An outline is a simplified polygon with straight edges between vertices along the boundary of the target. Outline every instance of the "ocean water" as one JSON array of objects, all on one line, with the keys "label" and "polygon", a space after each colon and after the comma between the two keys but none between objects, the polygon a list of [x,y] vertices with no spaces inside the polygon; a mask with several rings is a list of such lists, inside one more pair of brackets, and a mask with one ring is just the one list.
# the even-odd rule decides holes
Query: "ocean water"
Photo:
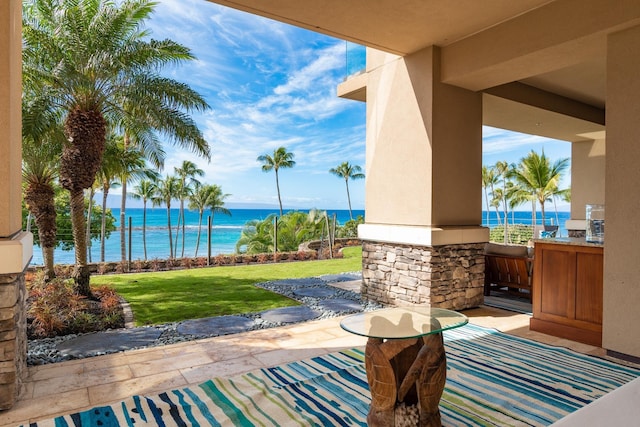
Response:
[{"label": "ocean water", "polygon": [[[243,226],[250,220],[262,220],[273,214],[279,214],[279,210],[259,209],[230,209],[231,216],[216,213],[213,219],[211,242],[211,255],[234,253],[236,243],[240,237]],[[169,239],[166,208],[147,208],[147,228],[146,232],[147,252],[147,259],[162,258],[169,257]],[[126,212],[126,223],[131,218],[132,227],[131,234],[131,260],[144,259],[143,235],[142,231],[143,219],[143,208],[128,208]],[[184,257],[196,257],[196,244],[198,232],[198,212],[186,210]],[[121,260],[120,247],[120,233],[117,229],[105,242],[105,261],[117,261]],[[558,220],[554,211],[546,211],[546,223],[559,225],[559,236],[567,236],[564,226],[566,220],[570,219],[570,212],[558,212]],[[197,256],[206,256],[208,239],[207,234],[207,217],[210,213],[205,211]],[[531,211],[518,211],[509,214],[510,223],[531,224]],[[74,251],[65,251],[59,248],[55,252],[55,263],[65,264],[74,262]],[[100,241],[93,239],[89,258],[91,262],[100,262]],[[339,224],[344,224],[349,218],[349,210],[327,210],[330,218],[335,214]],[[487,213],[483,212],[483,224],[494,228],[498,223],[496,212],[491,210],[487,224]],[[36,244],[31,265],[43,265],[42,252]],[[179,209],[171,209],[171,220],[174,245]],[[182,233],[178,239],[177,256],[182,257]],[[117,224],[119,220],[119,209],[111,209]],[[364,216],[364,210],[353,210],[354,218],[360,215]],[[538,211],[537,222],[541,224],[541,215]],[[127,234],[127,258],[128,256],[128,232]]]},{"label": "ocean water", "polygon": [[[219,254],[230,254],[235,252],[235,247],[244,225],[251,220],[262,220],[273,214],[279,215],[279,209],[230,209],[231,215],[216,213],[212,220],[211,252],[212,256]],[[167,213],[166,208],[147,208],[146,233],[147,259],[168,258],[170,252]],[[131,217],[131,260],[144,259],[143,232],[143,208],[127,208],[125,222],[127,226]],[[195,257],[198,231],[198,211],[185,210],[185,234],[184,257]],[[120,244],[120,233],[119,229],[111,233],[105,244],[105,261],[121,261]],[[197,256],[206,256],[208,240],[207,218],[211,211],[205,211],[202,221],[201,233]],[[57,248],[54,255],[56,264],[74,263],[74,250],[67,251]],[[342,225],[350,219],[348,210],[327,210],[330,220],[335,213],[338,224]],[[92,262],[100,262],[100,239],[93,240],[88,260]],[[170,216],[174,246],[179,209],[172,207]],[[43,265],[42,251],[39,246],[35,245],[31,265]],[[182,257],[182,225],[180,225],[180,234],[178,238],[177,256]],[[111,212],[116,219],[116,226],[119,226],[120,209],[114,208]],[[353,216],[364,215],[364,210],[353,210]],[[127,232],[126,238],[127,248],[127,258],[129,249]]]}]

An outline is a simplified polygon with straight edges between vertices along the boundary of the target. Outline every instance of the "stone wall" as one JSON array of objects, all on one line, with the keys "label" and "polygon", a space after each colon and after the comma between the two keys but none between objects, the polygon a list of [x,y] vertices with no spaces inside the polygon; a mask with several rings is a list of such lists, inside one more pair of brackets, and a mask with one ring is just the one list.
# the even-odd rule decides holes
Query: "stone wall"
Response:
[{"label": "stone wall", "polygon": [[435,307],[459,310],[478,306],[484,302],[484,243],[413,247],[413,246],[365,241],[363,245],[363,277],[362,294],[364,298],[387,305],[396,306],[415,304],[427,304]]},{"label": "stone wall", "polygon": [[26,292],[24,278],[24,274],[16,275],[0,275],[0,410],[8,409],[13,406],[18,397],[23,376],[26,372],[26,356],[27,350],[26,327],[26,315],[25,306]]}]

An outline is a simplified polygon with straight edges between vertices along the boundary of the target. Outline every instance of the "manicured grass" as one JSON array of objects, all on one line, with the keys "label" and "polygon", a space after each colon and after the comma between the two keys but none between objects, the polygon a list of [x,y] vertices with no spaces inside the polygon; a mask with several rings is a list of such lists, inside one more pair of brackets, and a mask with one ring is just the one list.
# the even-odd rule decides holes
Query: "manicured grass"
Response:
[{"label": "manicured grass", "polygon": [[285,262],[279,263],[202,268],[161,272],[155,272],[98,276],[92,276],[91,285],[110,285],[124,298],[129,302],[137,325],[157,324],[205,317],[256,312],[274,308],[298,305],[296,301],[254,286],[255,283],[292,278],[301,278],[361,270],[362,251],[360,247],[350,247],[343,250],[344,258],[318,261]]}]

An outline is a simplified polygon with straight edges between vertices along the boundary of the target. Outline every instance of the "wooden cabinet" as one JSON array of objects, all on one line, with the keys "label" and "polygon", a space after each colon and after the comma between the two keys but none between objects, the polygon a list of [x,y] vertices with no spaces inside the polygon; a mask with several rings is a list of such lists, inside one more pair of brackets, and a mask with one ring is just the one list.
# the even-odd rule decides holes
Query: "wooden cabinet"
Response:
[{"label": "wooden cabinet", "polygon": [[533,317],[530,321],[530,329],[536,331],[601,347],[602,339],[603,280],[603,247],[598,245],[571,243],[570,239],[545,242],[535,241],[532,294]]}]

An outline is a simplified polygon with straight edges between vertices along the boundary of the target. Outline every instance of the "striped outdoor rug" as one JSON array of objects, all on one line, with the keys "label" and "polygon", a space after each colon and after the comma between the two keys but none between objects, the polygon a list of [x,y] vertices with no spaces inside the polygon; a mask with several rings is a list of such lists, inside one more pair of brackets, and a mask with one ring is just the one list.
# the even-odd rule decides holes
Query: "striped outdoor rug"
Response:
[{"label": "striped outdoor rug", "polygon": [[[264,369],[227,379],[213,379],[195,387],[178,389],[151,396],[134,396],[117,404],[40,422],[36,426],[138,426],[142,425],[193,426],[365,426],[370,399],[361,349],[352,349],[268,369]],[[634,369],[560,348],[552,347],[473,325],[468,325],[444,333],[449,373],[441,404],[443,426],[545,426],[639,376],[640,370]]]}]

